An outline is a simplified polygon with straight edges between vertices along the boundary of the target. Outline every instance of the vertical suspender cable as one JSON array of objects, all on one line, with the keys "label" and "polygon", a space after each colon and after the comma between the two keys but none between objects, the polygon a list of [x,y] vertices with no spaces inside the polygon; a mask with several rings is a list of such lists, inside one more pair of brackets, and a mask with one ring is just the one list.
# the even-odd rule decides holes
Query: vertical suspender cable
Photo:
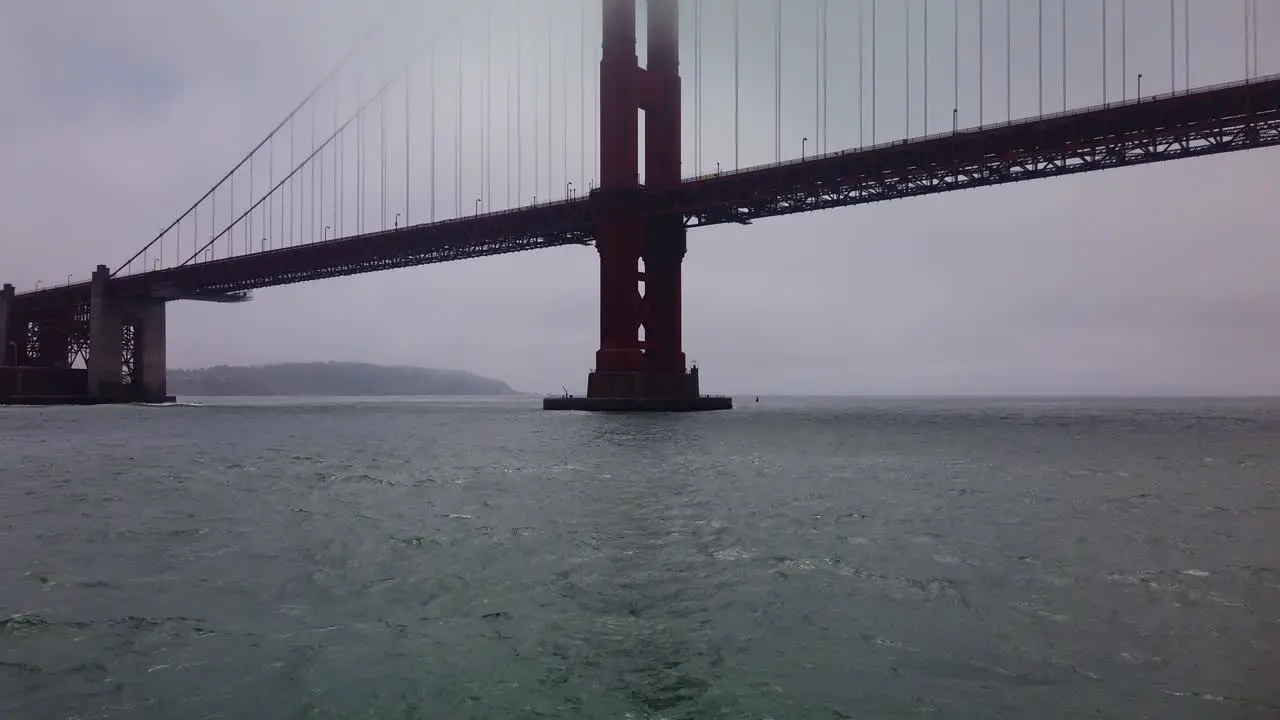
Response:
[{"label": "vertical suspender cable", "polygon": [[983,125],[984,116],[985,86],[985,76],[984,72],[985,50],[984,36],[985,20],[985,0],[979,0],[978,25],[979,47],[979,92],[978,105],[979,127]]},{"label": "vertical suspender cable", "polygon": [[[387,152],[386,141],[386,108],[385,93],[379,93],[379,118],[380,122],[379,129],[380,153],[380,229],[385,230],[387,212],[386,191],[387,177],[386,156]],[[380,75],[385,78],[385,67]],[[314,238],[314,227],[312,234]]]},{"label": "vertical suspender cable", "polygon": [[[269,192],[267,204],[267,223],[264,224],[264,236],[269,236],[274,229],[274,213],[273,211],[275,194],[273,190]],[[274,135],[270,141],[268,153],[269,179],[269,188],[274,188]]]},{"label": "vertical suspender cable", "polygon": [[[288,235],[285,241],[284,245],[291,245],[294,233],[294,206],[295,186],[294,177],[289,178],[289,208],[288,206],[289,220]],[[296,169],[295,156],[295,135],[294,126],[295,124],[291,119],[290,124],[290,161],[289,165],[291,169]]]},{"label": "vertical suspender cable", "polygon": [[[342,192],[340,187],[342,176],[342,134],[339,130],[339,97],[336,87],[334,93],[334,130],[337,134],[334,139],[334,201],[332,226],[335,238],[343,236],[340,223],[340,209],[342,205]],[[406,98],[406,107],[408,102]]]},{"label": "vertical suspender cable", "polygon": [[411,156],[410,119],[410,70],[406,67],[404,83],[405,92],[404,96],[405,100],[405,194],[404,219],[406,228],[410,225],[410,182]]},{"label": "vertical suspender cable", "polygon": [[871,40],[872,46],[871,87],[871,139],[873,146],[877,141],[876,127],[877,115],[877,94],[876,90],[877,78],[877,18],[876,20],[878,0],[872,0],[871,7]]},{"label": "vertical suspender cable", "polygon": [[959,4],[960,0],[953,0],[953,132],[958,130],[959,81]]},{"label": "vertical suspender cable", "polygon": [[1185,89],[1189,91],[1191,87],[1191,80],[1190,76],[1191,68],[1190,38],[1191,28],[1191,21],[1189,0],[1184,0],[1183,12],[1184,18],[1184,77]]},{"label": "vertical suspender cable", "polygon": [[859,126],[859,147],[865,146],[865,124],[864,117],[865,95],[865,73],[863,68],[865,35],[863,28],[863,21],[864,9],[863,0],[858,0],[858,20],[857,24],[858,40],[858,88],[859,104],[858,108]]},{"label": "vertical suspender cable", "polygon": [[739,115],[740,97],[740,4],[737,0],[733,0],[733,28],[734,34],[733,45],[734,67],[734,154],[735,170],[740,168],[740,119]]},{"label": "vertical suspender cable", "polygon": [[1102,77],[1103,99],[1105,106],[1109,100],[1107,91],[1108,83],[1107,60],[1108,56],[1107,27],[1107,0],[1100,0],[1102,15],[1102,23],[1101,27],[1103,54]]},{"label": "vertical suspender cable", "polygon": [[553,35],[555,24],[548,18],[547,85],[547,109],[548,117],[547,128],[548,132],[547,175],[548,184],[547,193],[548,200],[552,196],[555,188],[553,181],[554,155],[553,137],[554,131],[554,114],[553,98],[554,68],[553,64],[554,40]]},{"label": "vertical suspender cable", "polygon": [[1175,0],[1170,0],[1169,4],[1170,16],[1170,31],[1169,40],[1170,62],[1171,84],[1170,89],[1171,93],[1176,92],[1176,5]]},{"label": "vertical suspender cable", "polygon": [[580,168],[579,183],[583,185],[587,184],[586,161],[586,74],[585,52],[586,38],[586,0],[580,2],[579,37],[580,125],[579,129],[580,143]]},{"label": "vertical suspender cable", "polygon": [[429,108],[431,119],[430,123],[431,133],[429,150],[430,180],[429,184],[430,198],[430,221],[435,223],[437,215],[436,200],[437,196],[436,187],[436,148],[438,135],[436,117],[437,73],[436,68],[436,51],[433,45],[430,61],[430,87],[431,91]]},{"label": "vertical suspender cable", "polygon": [[911,8],[909,2],[903,2],[904,14],[904,36],[905,40],[904,47],[905,88],[904,99],[904,139],[910,137],[910,110],[911,88],[911,59],[910,12]]},{"label": "vertical suspender cable", "polygon": [[701,85],[701,8],[702,3],[695,0],[694,5],[693,41],[694,49],[694,175],[700,175],[701,159],[702,155],[701,146],[701,102],[702,98]]},{"label": "vertical suspender cable", "polygon": [[534,122],[533,133],[534,162],[533,171],[533,196],[535,200],[540,188],[540,161],[541,157],[540,148],[540,91],[539,82],[541,78],[540,67],[538,63],[534,61],[533,66],[534,79],[533,96],[534,105],[533,110],[533,118]]},{"label": "vertical suspender cable", "polygon": [[1006,44],[1006,98],[1007,120],[1012,121],[1011,58],[1011,11],[1012,0],[1006,0],[1006,20],[1005,24],[1006,36],[1005,40]]},{"label": "vertical suspender cable", "polygon": [[781,93],[782,81],[781,77],[782,67],[782,0],[775,0],[775,162],[781,162]]},{"label": "vertical suspender cable", "polygon": [[[307,215],[310,226],[309,238],[314,242],[318,207],[316,200],[317,188],[316,175],[317,163],[310,159],[306,161],[310,168],[310,204]],[[314,155],[316,148],[316,115],[315,106],[312,104],[311,121],[311,151]]]},{"label": "vertical suspender cable", "polygon": [[1122,89],[1123,101],[1127,102],[1128,98],[1127,91],[1128,72],[1127,71],[1127,0],[1121,0],[1121,57],[1122,79]]},{"label": "vertical suspender cable", "polygon": [[493,201],[492,142],[492,43],[493,25],[492,12],[486,7],[485,75],[484,82],[484,129],[483,156],[485,183],[482,206],[486,210],[492,207]]},{"label": "vertical suspender cable", "polygon": [[1043,63],[1044,59],[1043,50],[1044,31],[1043,16],[1043,0],[1038,0],[1038,36],[1037,45],[1038,51],[1039,85],[1038,89],[1039,99],[1039,115],[1043,117],[1044,93],[1043,87],[1044,79],[1044,72]]},{"label": "vertical suspender cable", "polygon": [[462,197],[462,132],[463,114],[462,109],[464,96],[463,89],[463,50],[461,34],[458,41],[457,72],[457,82],[455,134],[455,151],[454,155],[455,161],[455,217],[461,217],[463,204]]},{"label": "vertical suspender cable", "polygon": [[523,138],[522,87],[523,49],[521,22],[523,4],[517,4],[515,12],[517,60],[514,71],[516,78],[516,121],[515,125],[516,147],[516,192],[517,204],[522,201],[523,195],[522,175],[523,167],[522,138]]},{"label": "vertical suspender cable", "polygon": [[[247,255],[251,250],[252,222],[252,211],[246,224],[244,237],[245,247],[244,251]],[[250,161],[249,176],[249,201],[252,205],[254,201],[253,193],[254,185],[254,159],[251,155]],[[264,222],[264,229],[267,224]]]},{"label": "vertical suspender cable", "polygon": [[1259,13],[1257,0],[1253,0],[1253,30],[1252,34],[1253,44],[1253,64],[1255,78],[1258,74],[1258,54],[1259,50],[1258,35],[1258,29],[1259,25],[1258,18]]},{"label": "vertical suspender cable", "polygon": [[506,185],[505,208],[510,209],[513,183],[512,178],[512,156],[513,152],[512,133],[512,77],[515,71],[514,66],[504,73],[504,80],[506,121],[504,126],[505,134],[504,148],[505,160],[504,166],[506,178]]},{"label": "vertical suspender cable", "polygon": [[1061,0],[1062,50],[1062,81],[1063,109],[1064,111],[1068,108],[1067,95],[1067,0]]},{"label": "vertical suspender cable", "polygon": [[[355,174],[355,220],[355,234],[362,234],[363,229],[363,112],[358,108],[356,113]],[[358,76],[355,84],[357,101],[360,96],[360,84]],[[290,227],[292,224],[292,213],[290,209]],[[290,153],[292,157],[292,138]],[[293,166],[292,159],[289,166]],[[293,235],[290,229],[289,236]]]},{"label": "vertical suspender cable", "polygon": [[569,168],[570,155],[568,150],[569,144],[568,136],[570,111],[569,113],[570,89],[568,68],[569,56],[569,50],[566,37],[566,44],[562,47],[561,56],[561,75],[565,80],[562,92],[562,118],[560,123],[562,139],[562,179],[567,196],[568,190]]},{"label": "vertical suspender cable", "polygon": [[829,7],[829,0],[822,0],[822,20],[822,44],[823,48],[822,63],[822,152],[828,152],[829,118],[828,104],[829,100],[829,35],[828,31]]},{"label": "vertical suspender cable", "polygon": [[929,100],[928,80],[929,64],[929,47],[930,43],[929,28],[929,0],[922,0],[923,12],[923,34],[924,38],[923,47],[923,63],[924,67],[923,90],[923,134],[928,136],[928,126],[929,114],[928,110]]}]

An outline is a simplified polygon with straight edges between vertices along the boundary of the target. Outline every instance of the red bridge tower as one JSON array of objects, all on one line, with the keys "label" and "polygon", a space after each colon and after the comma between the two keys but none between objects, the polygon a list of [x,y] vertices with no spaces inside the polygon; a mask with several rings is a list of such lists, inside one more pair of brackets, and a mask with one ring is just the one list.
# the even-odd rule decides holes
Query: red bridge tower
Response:
[{"label": "red bridge tower", "polygon": [[[646,0],[648,68],[640,68],[636,53],[636,0],[603,0],[603,35],[600,86],[601,183],[589,196],[594,208],[596,245],[600,259],[600,344],[586,397],[558,397],[544,399],[545,409],[672,411],[730,409],[731,398],[700,396],[697,367],[688,370],[682,346],[681,267],[686,248],[686,231],[683,216],[644,216],[642,204],[646,193],[672,189],[681,183],[681,91],[679,71],[679,18],[677,0]],[[645,124],[644,185],[639,182],[639,111],[643,111]]]}]

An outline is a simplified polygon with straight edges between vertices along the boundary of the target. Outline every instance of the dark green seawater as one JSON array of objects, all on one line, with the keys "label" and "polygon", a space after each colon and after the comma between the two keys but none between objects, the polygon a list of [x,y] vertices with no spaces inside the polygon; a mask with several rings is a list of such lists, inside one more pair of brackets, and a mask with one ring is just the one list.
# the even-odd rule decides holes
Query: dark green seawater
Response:
[{"label": "dark green seawater", "polygon": [[59,718],[646,718],[837,719],[846,718],[1277,718],[1280,708],[1280,402],[1236,400],[1064,401],[739,399],[738,411],[688,416],[620,416],[542,412],[525,400],[218,400],[199,406],[0,409],[0,719]]}]

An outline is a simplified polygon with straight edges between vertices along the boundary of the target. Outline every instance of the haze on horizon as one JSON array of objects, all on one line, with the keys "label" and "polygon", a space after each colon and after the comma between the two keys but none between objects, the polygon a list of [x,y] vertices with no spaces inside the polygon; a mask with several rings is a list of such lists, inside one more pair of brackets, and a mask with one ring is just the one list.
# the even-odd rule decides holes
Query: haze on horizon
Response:
[{"label": "haze on horizon", "polygon": [[[685,350],[702,370],[703,391],[746,394],[979,395],[1280,395],[1280,243],[1275,230],[1275,188],[1280,187],[1280,150],[1271,149],[961,192],[692,231],[685,263]],[[0,248],[1,280],[26,288],[87,276],[96,263],[120,263],[198,197],[302,97],[375,17],[356,0],[234,0],[214,5],[133,0],[97,4],[50,0],[0,8]],[[530,392],[582,391],[597,347],[597,257],[592,248],[570,247],[306,283],[255,292],[253,302],[238,305],[174,304],[168,312],[169,367],[335,360],[467,370]],[[812,0],[787,1],[784,157],[799,156],[801,136],[813,136]],[[1240,76],[1240,3],[1195,1],[1194,86]],[[724,33],[705,37],[703,171],[733,159],[724,137],[732,122]],[[752,128],[773,121],[771,53],[746,42],[741,121]],[[1130,42],[1131,62],[1157,90],[1169,86],[1167,46],[1157,31]],[[880,92],[882,140],[903,136],[902,95],[889,86]],[[833,99],[829,150],[856,145],[856,119]],[[772,4],[743,0],[744,37],[768,37]],[[773,161],[772,124],[743,148],[743,165]],[[548,9],[542,22],[577,21],[581,0],[536,0]],[[884,36],[881,78],[901,72],[901,37]],[[1261,43],[1259,73],[1280,72],[1280,43]],[[857,45],[844,20],[832,18],[832,53]],[[940,98],[931,109],[929,131],[950,127],[950,101]],[[1280,36],[1280,8],[1268,6],[1260,21],[1263,38]],[[1004,119],[1002,77],[994,81],[991,120]],[[1134,15],[1167,6],[1157,0],[1129,0]],[[727,0],[706,0],[706,14],[724,16]],[[1075,58],[1099,54],[1086,43],[1068,48]],[[693,85],[689,52],[681,64],[687,91]],[[886,28],[895,21],[889,3],[880,3]],[[1046,97],[1060,105],[1061,88],[1052,85]],[[950,32],[943,11],[933,33]],[[435,2],[429,12],[444,13],[453,2]]]}]

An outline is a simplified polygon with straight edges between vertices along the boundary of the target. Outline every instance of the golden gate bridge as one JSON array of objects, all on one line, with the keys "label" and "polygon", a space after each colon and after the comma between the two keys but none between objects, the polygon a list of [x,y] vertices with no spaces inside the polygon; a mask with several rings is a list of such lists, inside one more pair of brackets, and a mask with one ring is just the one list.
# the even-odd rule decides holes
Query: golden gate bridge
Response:
[{"label": "golden gate bridge", "polygon": [[1280,145],[1280,78],[1260,68],[1269,28],[1256,0],[1195,5],[1186,0],[786,0],[575,0],[541,3],[492,0],[430,6],[393,3],[383,24],[363,37],[301,102],[202,195],[130,257],[78,281],[0,290],[0,403],[71,403],[165,400],[166,303],[178,301],[243,302],[254,289],[403,267],[567,245],[591,245],[599,255],[600,344],[584,397],[546,398],[545,408],[667,411],[728,408],[729,398],[704,396],[682,350],[681,267],[691,228],[1256,148]]}]

